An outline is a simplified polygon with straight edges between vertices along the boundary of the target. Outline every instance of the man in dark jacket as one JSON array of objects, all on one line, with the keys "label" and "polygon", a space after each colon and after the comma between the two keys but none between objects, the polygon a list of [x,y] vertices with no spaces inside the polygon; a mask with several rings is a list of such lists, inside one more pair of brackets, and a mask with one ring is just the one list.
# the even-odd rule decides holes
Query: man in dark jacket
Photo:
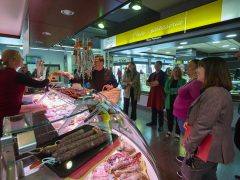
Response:
[{"label": "man in dark jacket", "polygon": [[[115,78],[115,77],[111,71],[103,66],[104,64],[104,60],[102,56],[97,55],[96,57],[95,55],[94,65],[94,69],[92,72],[92,77],[91,79],[87,77],[84,80],[84,82],[89,82],[90,84],[90,88],[94,89],[98,92],[104,90],[110,90],[118,86],[117,81]],[[71,83],[81,83],[82,85],[83,81],[82,78],[79,78],[75,77],[68,73],[64,72],[65,73],[59,73],[62,75],[68,78],[69,78]]]},{"label": "man in dark jacket", "polygon": [[158,116],[159,122],[159,126],[158,130],[159,132],[163,130],[164,114],[163,115],[164,103],[164,97],[165,99],[164,90],[164,85],[166,78],[166,74],[161,70],[162,66],[162,62],[161,61],[157,61],[155,64],[155,72],[151,74],[150,75],[146,83],[149,87],[150,85],[150,92],[148,98],[147,107],[151,107],[152,109],[152,118],[151,122],[150,122],[145,125],[150,126],[157,126],[157,114]]}]

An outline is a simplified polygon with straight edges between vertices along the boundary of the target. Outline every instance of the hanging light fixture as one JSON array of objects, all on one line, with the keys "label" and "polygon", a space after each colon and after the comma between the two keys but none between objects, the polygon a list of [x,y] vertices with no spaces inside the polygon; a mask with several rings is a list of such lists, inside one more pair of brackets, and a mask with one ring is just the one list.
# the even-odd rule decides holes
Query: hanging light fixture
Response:
[{"label": "hanging light fixture", "polygon": [[101,23],[98,23],[98,27],[102,29],[104,29],[104,27],[105,27],[103,22],[99,22]]},{"label": "hanging light fixture", "polygon": [[129,6],[130,8],[137,11],[142,9],[142,1],[140,0],[132,0],[132,1]]}]

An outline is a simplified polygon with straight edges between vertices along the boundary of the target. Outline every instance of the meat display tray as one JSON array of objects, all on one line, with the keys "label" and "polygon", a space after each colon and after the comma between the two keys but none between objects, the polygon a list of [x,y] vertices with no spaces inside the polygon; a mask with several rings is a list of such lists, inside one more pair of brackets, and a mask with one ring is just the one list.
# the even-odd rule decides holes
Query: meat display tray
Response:
[{"label": "meat display tray", "polygon": [[[55,163],[54,165],[46,164],[46,166],[50,168],[53,171],[60,177],[64,178],[67,177],[76,170],[82,166],[91,159],[114,142],[118,137],[118,136],[114,134],[110,134],[112,137],[112,142],[108,141],[107,141],[100,145],[92,149],[85,152],[81,153],[74,157],[60,164],[61,163]],[[79,130],[79,129],[83,129],[87,131],[92,129],[94,127],[90,125],[84,125],[72,131],[62,135],[46,143],[41,145],[41,147],[45,147],[45,146],[54,144],[56,141],[61,139],[66,136],[71,134]],[[41,154],[37,154],[36,156],[41,159],[48,157],[49,157],[49,155]]]}]

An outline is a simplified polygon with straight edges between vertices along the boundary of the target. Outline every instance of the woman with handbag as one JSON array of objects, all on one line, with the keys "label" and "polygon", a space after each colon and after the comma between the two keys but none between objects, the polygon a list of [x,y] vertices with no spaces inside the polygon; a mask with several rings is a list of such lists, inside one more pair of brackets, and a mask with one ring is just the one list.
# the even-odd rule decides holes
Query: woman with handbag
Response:
[{"label": "woman with handbag", "polygon": [[132,109],[131,116],[130,118],[134,121],[136,121],[137,116],[136,114],[137,102],[140,98],[140,76],[139,72],[137,72],[135,63],[134,62],[130,62],[128,65],[128,69],[125,72],[123,76],[122,82],[122,86],[124,90],[124,113],[128,115],[129,103],[129,102],[131,98],[131,103]]},{"label": "woman with handbag", "polygon": [[218,163],[228,164],[234,159],[233,143],[231,123],[232,123],[233,115],[232,99],[229,91],[232,89],[232,85],[228,68],[226,63],[222,58],[216,57],[209,57],[200,61],[198,69],[198,80],[203,82],[203,91],[199,98],[194,101],[190,107],[187,120],[187,124],[191,129],[189,135],[185,140],[183,144],[186,150],[187,154],[182,164],[181,171],[184,179],[189,180],[212,179],[217,179],[216,174]]}]

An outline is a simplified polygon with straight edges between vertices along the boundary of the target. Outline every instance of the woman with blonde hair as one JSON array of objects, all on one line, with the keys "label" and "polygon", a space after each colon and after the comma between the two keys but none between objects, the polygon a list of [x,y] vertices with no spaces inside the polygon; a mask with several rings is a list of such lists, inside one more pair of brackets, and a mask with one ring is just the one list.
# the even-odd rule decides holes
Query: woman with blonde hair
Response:
[{"label": "woman with blonde hair", "polygon": [[[179,67],[175,67],[173,70],[170,78],[168,78],[165,84],[164,89],[166,95],[165,100],[165,106],[167,113],[168,127],[168,131],[166,135],[166,137],[169,137],[171,135],[173,128],[175,118],[173,115],[173,105],[175,100],[178,93],[178,89],[185,84],[186,84],[186,80],[182,78],[182,72],[180,68]],[[175,132],[175,136],[176,140],[179,140],[180,134],[180,130],[177,122],[176,120]]]},{"label": "woman with blonde hair", "polygon": [[16,69],[22,65],[23,64],[23,60],[19,52],[15,50],[8,49],[8,50],[3,51],[1,61],[3,62],[3,66],[4,66],[0,71],[0,138],[2,135],[2,126],[3,118],[7,116],[13,116],[19,114],[20,109],[21,107],[23,94],[26,86],[34,87],[38,88],[45,87],[49,82],[50,76],[49,78],[42,81],[38,81],[31,78],[22,73],[16,72]]},{"label": "woman with blonde hair", "polygon": [[[173,114],[176,118],[180,129],[181,134],[184,134],[185,130],[183,126],[186,120],[187,116],[188,110],[193,101],[199,97],[201,92],[202,86],[202,82],[197,80],[197,71],[199,60],[195,59],[189,62],[187,66],[187,73],[190,79],[188,83],[183,86],[178,90],[178,94],[174,102],[173,109]],[[182,162],[184,158],[183,156],[177,156],[176,159],[178,162]],[[178,171],[177,173],[181,178],[181,171]]]}]

